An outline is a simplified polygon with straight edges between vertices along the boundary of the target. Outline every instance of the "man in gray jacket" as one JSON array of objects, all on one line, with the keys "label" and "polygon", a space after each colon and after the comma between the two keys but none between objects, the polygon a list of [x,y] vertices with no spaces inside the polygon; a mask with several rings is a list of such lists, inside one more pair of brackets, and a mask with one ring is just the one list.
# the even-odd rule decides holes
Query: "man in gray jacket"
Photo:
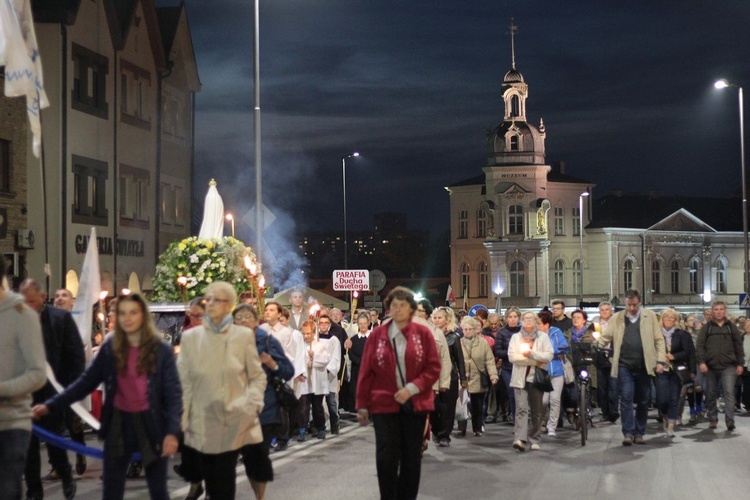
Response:
[{"label": "man in gray jacket", "polygon": [[[22,296],[0,288],[0,342],[0,491],[3,498],[14,500],[22,498],[22,481],[31,432],[31,409],[32,393],[44,386],[46,380],[45,369],[45,353],[40,324],[38,317],[25,303]],[[0,254],[0,277],[5,276],[6,262]]]},{"label": "man in gray jacket", "polygon": [[743,374],[744,352],[742,335],[735,325],[726,319],[726,304],[721,301],[715,301],[711,309],[712,314],[711,319],[704,324],[698,334],[696,341],[696,359],[700,372],[706,375],[707,383],[706,406],[710,429],[716,429],[718,422],[717,395],[719,382],[722,388],[725,406],[725,421],[728,432],[735,429],[734,413],[735,409],[735,385],[737,377]]}]

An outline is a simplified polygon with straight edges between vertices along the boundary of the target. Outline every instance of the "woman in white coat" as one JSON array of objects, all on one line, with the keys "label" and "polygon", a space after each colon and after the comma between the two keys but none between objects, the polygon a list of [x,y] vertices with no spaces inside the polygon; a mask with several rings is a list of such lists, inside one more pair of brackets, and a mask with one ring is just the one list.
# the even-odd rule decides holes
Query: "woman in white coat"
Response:
[{"label": "woman in white coat", "polygon": [[227,282],[214,282],[207,287],[205,296],[206,312],[202,325],[184,332],[181,341],[181,351],[177,363],[183,390],[183,429],[185,446],[194,449],[204,476],[208,496],[217,499],[235,499],[235,469],[239,452],[243,446],[263,442],[263,437],[259,416],[263,408],[267,378],[261,366],[253,330],[234,324],[231,312],[236,302],[236,291]]},{"label": "woman in white coat", "polygon": [[536,367],[544,368],[552,360],[554,352],[553,347],[548,335],[538,330],[537,325],[538,319],[536,314],[530,311],[522,314],[522,329],[511,336],[508,352],[509,361],[513,364],[510,386],[515,391],[515,418],[513,447],[520,451],[525,451],[527,443],[531,442],[531,450],[540,450],[541,421],[543,410],[543,392],[532,385]]}]

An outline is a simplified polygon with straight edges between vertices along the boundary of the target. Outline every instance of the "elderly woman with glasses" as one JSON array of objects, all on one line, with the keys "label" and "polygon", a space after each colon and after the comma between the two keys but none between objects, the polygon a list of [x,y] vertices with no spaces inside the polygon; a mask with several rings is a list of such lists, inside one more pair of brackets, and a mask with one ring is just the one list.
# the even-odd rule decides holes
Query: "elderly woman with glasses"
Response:
[{"label": "elderly woman with glasses", "polygon": [[205,480],[208,496],[218,499],[233,499],[235,495],[235,468],[240,449],[264,441],[259,417],[262,411],[267,380],[257,349],[255,333],[247,327],[235,325],[231,312],[236,302],[236,292],[230,283],[217,281],[210,284],[205,291],[206,314],[202,325],[183,333],[181,352],[177,364],[183,388],[183,426],[185,446],[195,450]]},{"label": "elderly woman with glasses", "polygon": [[668,370],[656,375],[657,405],[663,419],[664,429],[668,437],[674,437],[674,428],[680,416],[679,410],[680,396],[684,382],[680,375],[681,370],[685,375],[687,381],[690,374],[696,373],[696,360],[694,344],[689,333],[678,326],[680,317],[678,311],[670,308],[663,311],[660,318],[665,345]]},{"label": "elderly woman with glasses", "polygon": [[472,422],[472,429],[474,436],[479,437],[483,432],[483,416],[482,407],[486,391],[490,386],[494,386],[498,381],[498,375],[493,353],[488,344],[481,334],[482,324],[475,319],[467,316],[460,322],[464,335],[461,343],[463,350],[468,383],[467,389],[469,393]]},{"label": "elderly woman with glasses", "polygon": [[541,423],[543,411],[543,392],[533,385],[534,376],[536,368],[545,368],[554,356],[554,349],[548,335],[537,328],[538,319],[535,313],[528,311],[522,315],[522,326],[519,332],[514,334],[511,339],[508,350],[508,357],[513,366],[510,385],[514,390],[516,409],[513,447],[520,451],[525,451],[527,443],[531,442],[531,450],[540,450]]}]

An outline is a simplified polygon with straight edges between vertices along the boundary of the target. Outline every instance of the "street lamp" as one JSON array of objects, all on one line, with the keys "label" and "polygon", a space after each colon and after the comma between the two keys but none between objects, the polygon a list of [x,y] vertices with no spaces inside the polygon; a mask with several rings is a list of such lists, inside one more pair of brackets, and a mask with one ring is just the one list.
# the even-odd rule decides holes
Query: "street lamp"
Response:
[{"label": "street lamp", "polygon": [[580,284],[579,288],[580,294],[579,307],[583,301],[583,297],[584,293],[583,289],[584,269],[583,244],[583,201],[584,197],[588,197],[590,194],[587,190],[579,195],[579,226],[580,256],[579,260],[580,270]]},{"label": "street lamp", "polygon": [[738,89],[739,102],[740,134],[741,160],[742,205],[743,227],[744,257],[744,286],[743,291],[747,294],[750,287],[750,270],[747,263],[750,259],[750,249],[748,241],[748,220],[746,175],[745,160],[744,129],[744,118],[743,89],[742,87],[731,83],[724,79],[715,82],[714,87],[719,90],[729,87],[734,87]]},{"label": "street lamp", "polygon": [[233,239],[235,236],[235,226],[233,214],[229,213],[225,214],[225,219],[231,223],[231,235]]},{"label": "street lamp", "polygon": [[346,213],[347,209],[346,196],[346,159],[359,156],[359,152],[354,152],[350,154],[342,157],[342,175],[343,197],[343,229],[344,251],[344,269],[348,269],[348,254],[347,231],[347,220]]}]

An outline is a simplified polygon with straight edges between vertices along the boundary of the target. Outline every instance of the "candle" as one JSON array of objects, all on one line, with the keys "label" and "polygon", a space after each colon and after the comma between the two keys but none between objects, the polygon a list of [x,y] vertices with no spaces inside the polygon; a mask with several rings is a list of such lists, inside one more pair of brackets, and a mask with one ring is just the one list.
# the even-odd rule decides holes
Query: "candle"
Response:
[{"label": "candle", "polygon": [[530,344],[526,342],[522,342],[520,349],[522,353],[528,352],[531,350],[531,346]]}]

